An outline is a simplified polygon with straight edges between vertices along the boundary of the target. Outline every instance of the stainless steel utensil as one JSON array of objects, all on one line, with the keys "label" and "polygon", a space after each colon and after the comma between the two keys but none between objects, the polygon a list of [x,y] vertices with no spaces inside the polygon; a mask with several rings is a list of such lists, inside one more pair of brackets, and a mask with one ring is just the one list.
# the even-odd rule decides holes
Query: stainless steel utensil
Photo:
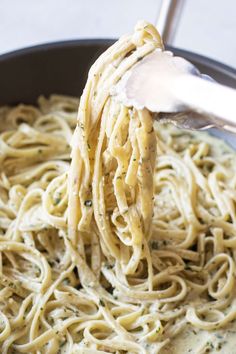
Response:
[{"label": "stainless steel utensil", "polygon": [[[222,85],[218,84],[208,76],[202,75],[196,67],[182,58],[174,57],[172,53],[168,52],[156,51],[137,64],[122,80],[114,90],[115,93],[122,102],[140,109],[145,107],[154,112],[158,112],[156,118],[162,121],[166,121],[171,122],[181,128],[197,130],[203,130],[215,127],[236,133],[236,91]],[[172,43],[174,37],[183,7],[185,0],[163,0],[156,25],[163,39],[164,43]]]},{"label": "stainless steel utensil", "polygon": [[153,112],[162,113],[156,115],[157,119],[168,120],[181,128],[199,130],[208,129],[214,127],[227,130],[236,133],[236,90],[219,84],[206,75],[202,75],[196,67],[186,60],[180,57],[175,57],[171,52],[156,50],[139,62],[129,71],[126,74],[118,84],[114,91],[118,99],[128,106],[133,106],[139,109],[147,108]]},{"label": "stainless steel utensil", "polygon": [[159,32],[162,37],[164,43],[171,45],[172,45],[177,31],[178,25],[180,21],[184,6],[185,2],[185,0],[162,0],[160,8],[156,22],[156,26]]}]

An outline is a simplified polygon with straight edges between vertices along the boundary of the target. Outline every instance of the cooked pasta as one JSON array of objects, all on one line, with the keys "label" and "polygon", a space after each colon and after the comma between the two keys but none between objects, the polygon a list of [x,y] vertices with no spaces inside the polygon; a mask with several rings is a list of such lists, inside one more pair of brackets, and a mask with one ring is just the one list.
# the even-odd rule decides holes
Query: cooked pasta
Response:
[{"label": "cooked pasta", "polygon": [[162,45],[160,36],[152,25],[142,22],[136,26],[134,34],[123,37],[98,58],[90,70],[87,83],[79,103],[75,98],[54,95],[49,98],[39,97],[38,107],[23,104],[13,107],[1,107],[0,112],[1,125],[0,146],[0,347],[2,354],[13,353],[85,353],[90,354],[121,353],[204,353],[209,352],[234,353],[229,340],[234,334],[236,314],[235,285],[236,243],[236,154],[220,140],[203,133],[181,131],[172,126],[154,122],[152,114],[146,110],[139,111],[124,106],[111,95],[112,88],[135,63]]}]

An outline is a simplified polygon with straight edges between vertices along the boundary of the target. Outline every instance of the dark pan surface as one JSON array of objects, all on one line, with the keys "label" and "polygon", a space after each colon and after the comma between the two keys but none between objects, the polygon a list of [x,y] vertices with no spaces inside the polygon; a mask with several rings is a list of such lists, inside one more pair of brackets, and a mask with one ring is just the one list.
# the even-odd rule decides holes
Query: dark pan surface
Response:
[{"label": "dark pan surface", "polygon": [[[45,44],[11,52],[0,56],[0,104],[35,103],[38,96],[42,94],[47,96],[53,93],[63,94],[77,96],[81,94],[87,78],[87,74],[90,67],[99,55],[107,49],[115,41],[110,39],[93,39],[91,40],[77,40]],[[170,47],[166,48],[172,51],[177,55],[184,57],[198,67],[201,72],[209,75],[219,82],[230,86],[236,88],[236,70],[220,63],[202,56],[183,50]],[[216,130],[212,130],[211,133],[218,136],[223,139],[236,149],[236,137],[234,135]]]},{"label": "dark pan surface", "polygon": [[48,95],[52,93],[64,94],[77,96],[81,94],[87,78],[87,74],[90,67],[97,57],[114,42],[111,40],[81,40],[77,41],[70,41],[53,43],[31,47],[0,56],[0,103],[8,104],[21,102],[28,103],[33,103],[40,94]]},{"label": "dark pan surface", "polygon": [[[6,54],[0,56],[0,104],[11,104],[20,102],[29,103],[34,103],[40,94],[48,95],[52,93],[57,93],[77,96],[81,94],[86,81],[87,75],[89,68],[96,58],[114,42],[113,40],[105,40],[95,39],[93,40],[80,40],[51,43],[28,48],[16,51]],[[176,54],[184,57],[189,60],[199,68],[201,72],[208,74],[220,82],[236,88],[236,70],[204,57],[182,50],[174,48],[168,48]]]}]

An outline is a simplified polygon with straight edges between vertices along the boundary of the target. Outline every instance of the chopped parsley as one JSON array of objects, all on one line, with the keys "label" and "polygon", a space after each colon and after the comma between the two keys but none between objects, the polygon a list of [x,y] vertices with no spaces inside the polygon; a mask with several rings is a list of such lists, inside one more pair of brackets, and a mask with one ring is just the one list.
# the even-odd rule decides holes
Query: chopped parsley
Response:
[{"label": "chopped parsley", "polygon": [[152,240],[151,247],[153,250],[157,250],[159,247],[159,246],[157,241],[153,241]]},{"label": "chopped parsley", "polygon": [[91,207],[92,205],[92,200],[85,200],[84,205],[87,207]]},{"label": "chopped parsley", "polygon": [[100,298],[99,305],[105,307],[105,302],[101,299]]}]

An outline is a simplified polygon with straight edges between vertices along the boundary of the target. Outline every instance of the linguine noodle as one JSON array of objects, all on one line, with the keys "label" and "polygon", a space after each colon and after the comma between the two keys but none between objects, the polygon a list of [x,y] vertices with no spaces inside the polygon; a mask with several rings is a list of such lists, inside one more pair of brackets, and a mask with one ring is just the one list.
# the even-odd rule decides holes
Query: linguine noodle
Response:
[{"label": "linguine noodle", "polygon": [[[89,354],[116,353],[186,353],[225,352],[225,331],[236,318],[235,279],[236,249],[236,154],[221,141],[206,134],[181,131],[172,126],[154,123],[151,113],[146,110],[139,111],[124,106],[109,94],[112,88],[135,63],[162,45],[160,36],[152,25],[142,22],[136,26],[134,34],[123,37],[98,58],[89,73],[88,80],[81,98],[77,117],[78,100],[70,97],[52,95],[49,99],[40,96],[37,107],[22,104],[14,107],[1,107],[0,112],[1,123],[0,148],[1,171],[0,180],[0,346],[2,354],[13,353],[85,353]],[[192,333],[201,340],[184,341],[186,334],[190,339]],[[178,338],[184,343],[181,348]]]}]

